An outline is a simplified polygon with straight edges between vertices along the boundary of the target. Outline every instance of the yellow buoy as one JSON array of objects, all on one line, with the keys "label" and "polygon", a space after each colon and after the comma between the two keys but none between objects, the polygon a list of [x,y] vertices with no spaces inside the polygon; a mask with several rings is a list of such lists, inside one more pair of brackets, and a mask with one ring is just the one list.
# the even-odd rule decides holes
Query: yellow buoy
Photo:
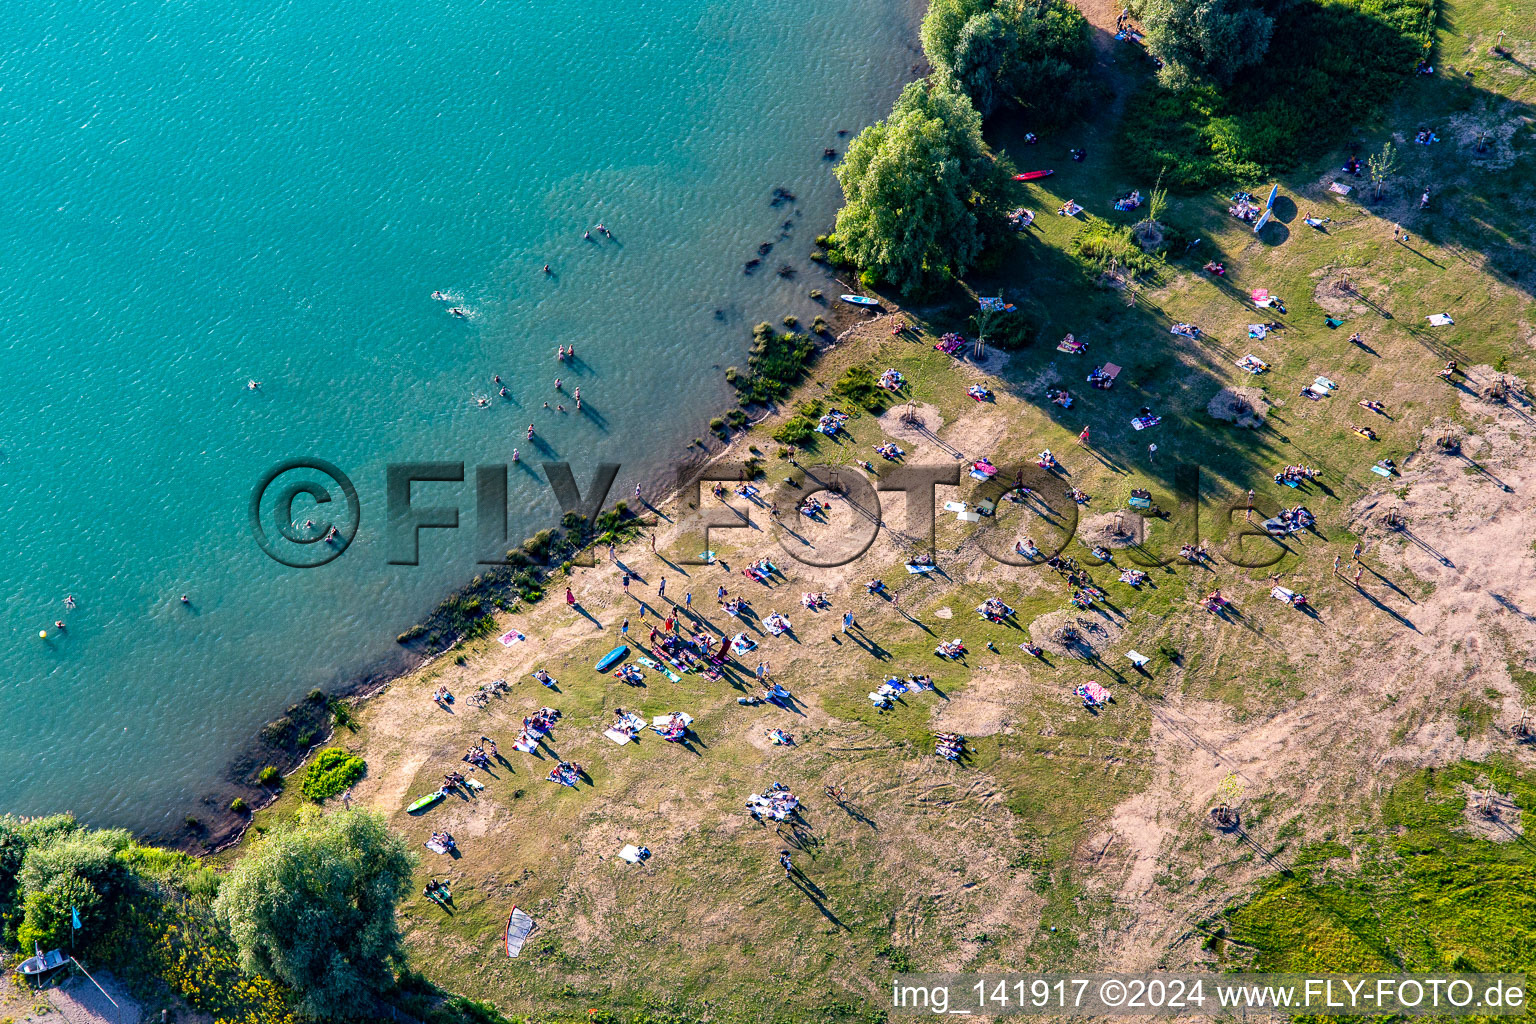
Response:
[{"label": "yellow buoy", "polygon": [[47,639],[48,635],[46,630],[41,630],[39,634],[40,638]]}]

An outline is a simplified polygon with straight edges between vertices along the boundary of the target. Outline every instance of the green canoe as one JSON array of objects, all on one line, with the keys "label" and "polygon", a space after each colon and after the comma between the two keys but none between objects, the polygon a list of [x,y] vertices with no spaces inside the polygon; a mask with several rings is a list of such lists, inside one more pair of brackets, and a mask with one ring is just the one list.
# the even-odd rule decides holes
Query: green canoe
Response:
[{"label": "green canoe", "polygon": [[425,809],[431,806],[444,797],[444,791],[440,789],[430,794],[422,797],[410,804],[407,809],[408,813],[414,813]]}]

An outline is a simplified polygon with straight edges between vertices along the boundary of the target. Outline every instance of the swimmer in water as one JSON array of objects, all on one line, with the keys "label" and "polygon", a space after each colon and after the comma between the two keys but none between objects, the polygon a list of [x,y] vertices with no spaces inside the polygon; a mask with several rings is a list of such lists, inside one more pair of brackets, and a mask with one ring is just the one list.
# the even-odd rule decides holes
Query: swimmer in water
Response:
[{"label": "swimmer in water", "polygon": [[486,407],[490,404],[488,398],[481,396],[476,396],[475,400],[477,405],[482,408]]},{"label": "swimmer in water", "polygon": [[550,407],[549,403],[546,400],[543,404],[543,408],[547,411]]},{"label": "swimmer in water", "polygon": [[55,620],[54,624],[55,628],[61,631],[65,631],[66,627],[65,623],[61,620]]},{"label": "swimmer in water", "polygon": [[584,240],[591,241],[591,236],[590,231],[584,233],[584,237],[583,235]]},{"label": "swimmer in water", "polygon": [[566,411],[562,403],[556,407],[559,412],[563,413]]},{"label": "swimmer in water", "polygon": [[609,232],[603,224],[599,223],[597,226],[598,231],[606,236],[611,237],[611,232]]},{"label": "swimmer in water", "polygon": [[189,598],[186,594],[182,594],[180,598],[180,603],[186,605],[190,604]]},{"label": "swimmer in water", "polygon": [[64,604],[67,609],[74,609],[76,606],[76,601],[73,595],[67,595],[64,600]]},{"label": "swimmer in water", "polygon": [[550,265],[546,263],[543,267],[543,272],[546,276],[552,274],[552,271]]},{"label": "swimmer in water", "polygon": [[510,398],[510,392],[506,387],[502,387],[499,391],[500,397],[506,398]]},{"label": "swimmer in water", "polygon": [[562,382],[561,378],[554,378],[554,387],[556,391],[562,390]]},{"label": "swimmer in water", "polygon": [[493,383],[500,385],[502,382],[500,375],[496,374],[497,375],[493,375]]},{"label": "swimmer in water", "polygon": [[575,406],[577,410],[581,410],[581,390],[578,386],[574,391]]},{"label": "swimmer in water", "polygon": [[565,358],[566,352],[564,345],[560,345],[557,349],[557,361],[563,362]]},{"label": "swimmer in water", "polygon": [[514,464],[520,462],[520,454],[518,449],[514,448],[511,456],[511,460]]},{"label": "swimmer in water", "polygon": [[526,436],[527,440],[531,441],[534,436],[534,425],[530,423],[527,429]]},{"label": "swimmer in water", "polygon": [[259,390],[262,386],[260,381],[250,379],[247,383],[247,389],[252,391]]}]

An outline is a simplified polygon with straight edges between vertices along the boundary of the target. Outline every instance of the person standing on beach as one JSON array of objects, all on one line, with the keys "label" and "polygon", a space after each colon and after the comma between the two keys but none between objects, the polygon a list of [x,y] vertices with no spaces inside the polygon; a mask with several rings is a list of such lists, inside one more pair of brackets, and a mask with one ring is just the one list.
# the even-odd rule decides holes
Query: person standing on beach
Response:
[{"label": "person standing on beach", "polygon": [[627,637],[627,634],[629,630],[630,621],[626,618],[622,621],[621,628],[621,636]]},{"label": "person standing on beach", "polygon": [[691,591],[685,592],[685,600],[684,604],[685,610],[691,612]]},{"label": "person standing on beach", "polygon": [[569,607],[574,607],[576,603],[575,597],[571,588],[567,586],[566,591],[566,602]]},{"label": "person standing on beach", "polygon": [[659,580],[658,585],[658,598],[664,598],[666,589],[666,579],[663,575]]},{"label": "person standing on beach", "polygon": [[1254,491],[1250,488],[1247,493],[1247,503],[1246,520],[1251,522],[1253,510],[1253,503]]},{"label": "person standing on beach", "polygon": [[843,624],[842,631],[845,635],[850,633],[851,628],[856,624],[852,610],[846,610],[843,615]]},{"label": "person standing on beach", "polygon": [[608,560],[612,562],[616,561],[616,548],[614,543],[610,541],[608,544]]},{"label": "person standing on beach", "polygon": [[629,573],[626,571],[621,574],[621,584],[625,594],[626,594],[627,596],[631,578]]}]

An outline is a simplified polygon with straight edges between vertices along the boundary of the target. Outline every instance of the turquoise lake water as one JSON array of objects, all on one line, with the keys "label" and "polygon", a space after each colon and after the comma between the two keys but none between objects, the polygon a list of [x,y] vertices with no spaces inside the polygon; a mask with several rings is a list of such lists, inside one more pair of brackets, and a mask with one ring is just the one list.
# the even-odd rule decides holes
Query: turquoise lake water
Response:
[{"label": "turquoise lake water", "polygon": [[[792,312],[811,317],[809,242],[829,226],[839,195],[821,148],[884,114],[912,69],[917,11],[907,0],[546,0],[542,3],[273,0],[15,0],[0,11],[0,473],[0,614],[8,651],[0,681],[1,812],[75,811],[92,822],[153,830],[181,820],[236,747],[310,688],[338,683],[395,654],[394,636],[474,572],[473,465],[506,460],[533,420],[552,455],[570,460],[583,488],[596,461],[623,462],[615,498],[656,477],[730,400],[719,367],[743,361],[749,324]],[[247,525],[251,490],[269,466],[302,455],[333,461],[356,482],[363,514],[356,542],[334,563],[309,571],[285,568],[260,553]],[[466,461],[470,482],[416,486],[415,500],[461,507],[461,530],[425,532],[419,567],[385,564],[384,465],[407,460]],[[513,538],[548,524],[559,514],[543,480],[512,474]],[[587,417],[542,411],[557,374],[582,387]],[[457,321],[428,296],[437,288],[457,295],[473,317]],[[763,272],[741,272],[763,241],[777,242]],[[584,365],[559,369],[553,350],[574,343]],[[584,243],[581,232],[601,221],[615,239]],[[803,269],[792,283],[771,273],[783,261]],[[795,192],[798,202],[772,207],[775,186]],[[494,397],[493,373],[509,383],[511,401]]]}]

